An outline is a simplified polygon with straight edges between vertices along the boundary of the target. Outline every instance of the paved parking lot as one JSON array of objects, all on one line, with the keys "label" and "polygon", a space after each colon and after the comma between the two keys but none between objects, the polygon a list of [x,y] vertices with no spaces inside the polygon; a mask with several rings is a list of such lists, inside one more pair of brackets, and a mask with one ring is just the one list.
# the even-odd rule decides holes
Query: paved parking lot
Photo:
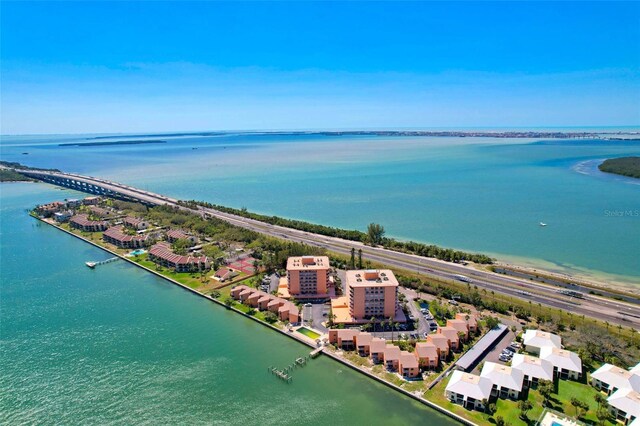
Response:
[{"label": "paved parking lot", "polygon": [[[485,357],[477,364],[479,365],[487,361],[493,362],[501,364],[507,364],[498,359],[501,353],[511,342],[515,340],[515,335],[510,329],[507,333]],[[479,370],[477,366],[472,372],[479,375]]]}]

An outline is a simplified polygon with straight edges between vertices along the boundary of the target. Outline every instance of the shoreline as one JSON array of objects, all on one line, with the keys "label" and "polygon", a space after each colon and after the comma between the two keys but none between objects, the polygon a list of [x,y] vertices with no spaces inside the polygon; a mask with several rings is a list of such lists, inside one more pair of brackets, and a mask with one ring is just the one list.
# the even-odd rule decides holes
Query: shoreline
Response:
[{"label": "shoreline", "polygon": [[[498,268],[504,268],[530,275],[561,281],[569,285],[574,284],[587,288],[596,292],[600,291],[632,297],[640,297],[640,285],[625,281],[616,280],[617,275],[611,275],[607,273],[599,271],[592,271],[593,275],[579,271],[563,272],[551,270],[543,265],[538,267],[536,264],[536,259],[531,259],[531,264],[520,263],[516,263],[508,261],[498,260],[492,266]],[[631,279],[634,277],[627,277]]]},{"label": "shoreline", "polygon": [[[316,347],[301,337],[298,337],[263,321],[253,316],[247,314],[231,306],[227,306],[219,300],[198,291],[134,261],[120,254],[59,226],[30,213],[30,216],[65,233],[89,244],[123,260],[173,284],[177,285],[183,289],[187,290],[193,294],[215,303],[226,309],[231,310],[268,328],[292,339],[312,349],[317,349]],[[424,398],[411,393],[371,373],[328,351],[322,350],[321,353],[338,362],[376,381],[417,401],[462,424],[470,426],[477,426],[475,423]]]}]

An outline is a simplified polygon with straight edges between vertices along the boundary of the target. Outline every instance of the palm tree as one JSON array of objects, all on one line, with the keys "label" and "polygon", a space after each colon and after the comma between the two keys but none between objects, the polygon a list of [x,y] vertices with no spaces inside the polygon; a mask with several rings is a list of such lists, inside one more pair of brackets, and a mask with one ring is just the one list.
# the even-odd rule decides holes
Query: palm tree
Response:
[{"label": "palm tree", "polygon": [[598,406],[598,410],[599,409],[606,403],[606,398],[600,393],[598,393],[594,395],[594,399]]},{"label": "palm tree", "polygon": [[332,312],[329,316],[329,318],[331,322],[331,326],[333,326],[335,323],[335,319],[338,317],[334,314]]},{"label": "palm tree", "polygon": [[374,333],[375,331],[375,323],[376,319],[373,315],[370,319],[370,323],[372,326]]},{"label": "palm tree", "polygon": [[521,419],[526,419],[528,411],[532,409],[533,407],[530,401],[526,400],[522,400],[518,403],[518,407],[521,413],[520,416]]}]

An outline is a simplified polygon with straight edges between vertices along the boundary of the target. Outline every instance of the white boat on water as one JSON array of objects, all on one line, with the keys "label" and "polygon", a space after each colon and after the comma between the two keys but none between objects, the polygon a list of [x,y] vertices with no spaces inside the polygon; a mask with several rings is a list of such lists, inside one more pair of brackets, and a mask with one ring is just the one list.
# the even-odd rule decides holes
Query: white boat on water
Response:
[{"label": "white boat on water", "polygon": [[547,224],[543,222],[539,222],[539,225],[542,227],[546,227],[547,225]]},{"label": "white boat on water", "polygon": [[96,262],[85,262],[86,266],[88,266],[90,268],[95,268],[96,264]]}]

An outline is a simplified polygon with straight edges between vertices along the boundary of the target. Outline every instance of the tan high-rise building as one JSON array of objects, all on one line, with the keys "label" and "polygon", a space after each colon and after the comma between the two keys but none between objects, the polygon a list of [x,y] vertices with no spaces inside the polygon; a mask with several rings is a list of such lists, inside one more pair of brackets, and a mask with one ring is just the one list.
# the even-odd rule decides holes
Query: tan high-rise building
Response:
[{"label": "tan high-rise building", "polygon": [[291,296],[299,298],[322,296],[327,296],[330,277],[329,273],[330,267],[328,256],[302,256],[300,257],[289,257],[287,263],[287,279],[288,291]]},{"label": "tan high-rise building", "polygon": [[381,318],[395,318],[396,314],[398,283],[396,278],[391,270],[356,270],[346,272],[346,284],[345,289],[348,296],[349,312],[350,316],[355,320],[368,320],[372,317]]}]

